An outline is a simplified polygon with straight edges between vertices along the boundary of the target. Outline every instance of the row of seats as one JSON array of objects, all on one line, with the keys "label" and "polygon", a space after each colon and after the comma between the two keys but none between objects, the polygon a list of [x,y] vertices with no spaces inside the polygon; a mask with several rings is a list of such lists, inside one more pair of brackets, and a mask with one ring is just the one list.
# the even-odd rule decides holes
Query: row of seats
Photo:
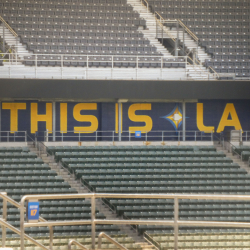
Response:
[{"label": "row of seats", "polygon": [[[238,77],[250,77],[250,69],[246,68],[238,69],[234,67],[232,68],[227,67],[225,60],[244,59],[249,59],[249,41],[242,41],[242,39],[249,39],[249,32],[250,28],[249,21],[249,5],[248,1],[229,1],[226,3],[222,1],[197,1],[193,0],[185,1],[170,1],[172,0],[161,1],[149,0],[148,2],[150,7],[153,12],[156,11],[165,19],[179,19],[199,38],[200,46],[205,47],[206,52],[219,62],[223,62],[224,65],[216,65],[218,66],[226,66],[224,67],[214,67],[215,65],[209,65],[215,69],[217,73],[229,74],[234,74]],[[239,40],[231,43],[227,40],[229,39]],[[205,66],[209,66],[206,63]]]},{"label": "row of seats", "polygon": [[[84,156],[84,157],[89,158],[94,157],[92,158],[101,157],[130,157],[128,156],[135,157],[151,157],[149,156],[156,157],[208,157],[223,157],[226,155],[222,152],[218,152],[214,151],[211,152],[207,151],[199,151],[195,152],[189,151],[187,152],[183,151],[159,151],[161,152],[153,151],[138,151],[134,152],[128,151],[100,152],[91,151],[87,152],[58,152],[54,155],[57,162],[63,158],[80,158]],[[0,156],[1,158],[1,153]]]},{"label": "row of seats", "polygon": [[[105,54],[124,55],[128,54],[137,55],[160,55],[157,51],[155,46],[149,44],[148,40],[144,38],[142,33],[137,30],[138,26],[146,26],[146,21],[140,18],[138,13],[133,11],[132,6],[128,5],[126,1],[120,1],[116,2],[107,0],[100,1],[76,2],[62,2],[58,3],[50,2],[46,2],[38,3],[34,1],[28,3],[16,2],[9,2],[1,0],[1,9],[3,18],[8,21],[9,25],[18,32],[21,37],[22,42],[27,44],[27,49],[37,54],[96,54],[107,55]],[[34,39],[29,34],[25,36],[25,32],[33,32],[43,32],[41,38]],[[127,46],[122,40],[142,40],[141,47],[137,42],[132,44],[136,46]],[[45,62],[38,63],[38,66],[60,66],[56,62],[48,63],[45,58]],[[66,63],[65,66],[86,66],[86,64],[76,63]],[[82,42],[79,39],[69,43],[68,38],[76,39],[77,38],[91,40]],[[109,41],[105,41],[107,37],[111,38],[116,41],[108,45]],[[30,63],[28,60],[23,63],[34,67],[34,62]],[[148,67],[160,67],[160,65],[150,65],[142,65]],[[86,32],[82,31],[88,27],[92,27]],[[94,38],[99,39],[98,44],[92,39]],[[134,67],[137,65],[127,65],[127,67]],[[111,65],[104,65],[105,68]],[[98,67],[103,65],[94,65]],[[59,39],[57,41],[51,39]],[[52,40],[45,40],[47,38]]]},{"label": "row of seats", "polygon": [[160,146],[152,146],[148,145],[150,146],[93,146],[48,146],[47,148],[47,152],[52,155],[53,155],[57,152],[79,152],[98,151],[104,152],[105,151],[109,152],[116,151],[133,151],[131,152],[138,151],[153,151],[157,152],[164,151],[210,151],[216,151],[216,149],[212,146]]},{"label": "row of seats", "polygon": [[[18,202],[19,202],[24,195],[33,194],[46,194],[77,193],[75,189],[73,188],[60,176],[39,158],[27,148],[17,147],[0,147],[0,191],[7,192],[7,195]],[[91,209],[89,201],[82,199],[77,199],[75,200],[61,200],[51,201],[49,200],[40,202],[40,216],[47,220],[70,220],[91,219]],[[62,233],[66,235],[80,235],[91,231],[90,226],[84,225],[85,226],[65,227],[54,227],[55,236],[62,235]],[[7,221],[12,225],[16,227],[20,227],[20,212],[17,208],[10,204],[8,204]],[[31,236],[42,237],[49,234],[48,229],[44,227],[25,229]],[[112,225],[98,225],[97,232],[104,231],[108,233],[119,232],[119,228]],[[105,219],[105,216],[96,209],[96,216],[100,219]],[[8,237],[13,237],[15,236],[11,230],[7,230]],[[2,201],[0,201],[1,214],[3,205]]]}]

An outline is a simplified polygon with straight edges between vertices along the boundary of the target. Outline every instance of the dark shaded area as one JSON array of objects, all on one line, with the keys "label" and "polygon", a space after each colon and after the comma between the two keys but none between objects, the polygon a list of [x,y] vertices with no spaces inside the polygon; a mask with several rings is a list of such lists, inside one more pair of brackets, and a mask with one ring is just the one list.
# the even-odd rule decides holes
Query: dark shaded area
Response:
[{"label": "dark shaded area", "polygon": [[168,100],[175,99],[249,99],[250,87],[249,81],[140,81],[118,80],[69,80],[25,79],[0,79],[0,99],[55,99],[72,100],[76,99],[83,100],[106,100],[123,98],[124,99],[151,100],[164,99]]}]

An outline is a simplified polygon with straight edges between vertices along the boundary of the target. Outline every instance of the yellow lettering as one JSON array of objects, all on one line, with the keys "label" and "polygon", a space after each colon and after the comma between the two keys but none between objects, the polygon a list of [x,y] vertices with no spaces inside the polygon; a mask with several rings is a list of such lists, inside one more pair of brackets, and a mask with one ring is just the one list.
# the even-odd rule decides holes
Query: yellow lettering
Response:
[{"label": "yellow lettering", "polygon": [[[237,114],[235,109],[234,104],[230,103],[229,102],[226,106],[220,121],[219,125],[217,129],[217,133],[223,132],[226,126],[234,127],[236,131],[237,130],[241,130],[242,128]],[[232,119],[229,120],[228,117],[230,113]]]},{"label": "yellow lettering", "polygon": [[67,131],[67,103],[60,103],[60,129],[61,133],[66,133]]},{"label": "yellow lettering", "polygon": [[77,134],[77,132],[86,133],[90,133],[95,132],[98,128],[98,118],[92,115],[81,115],[81,110],[97,110],[97,103],[81,103],[74,106],[73,115],[74,119],[80,122],[90,122],[91,124],[90,126],[80,127],[74,127],[74,130]]},{"label": "yellow lettering", "polygon": [[138,122],[144,122],[145,124],[145,126],[137,127],[138,126],[129,127],[129,131],[133,133],[136,131],[140,131],[143,133],[148,132],[152,130],[153,124],[151,117],[144,115],[137,115],[134,113],[138,110],[151,110],[151,104],[132,104],[129,108],[128,112],[128,116],[131,121]]},{"label": "yellow lettering", "polygon": [[52,103],[46,103],[46,114],[43,114],[39,115],[38,112],[38,104],[36,103],[31,103],[31,133],[36,133],[34,132],[38,131],[38,122],[42,121],[46,122],[46,131],[47,129],[51,132],[48,133],[52,133]]},{"label": "yellow lettering", "polygon": [[2,109],[9,109],[10,111],[10,131],[14,132],[18,131],[18,110],[25,110],[26,108],[26,103],[3,103],[2,105]]},{"label": "yellow lettering", "polygon": [[209,133],[214,131],[214,127],[212,126],[206,126],[204,125],[203,116],[203,103],[197,103],[197,126],[200,131],[208,132]]}]

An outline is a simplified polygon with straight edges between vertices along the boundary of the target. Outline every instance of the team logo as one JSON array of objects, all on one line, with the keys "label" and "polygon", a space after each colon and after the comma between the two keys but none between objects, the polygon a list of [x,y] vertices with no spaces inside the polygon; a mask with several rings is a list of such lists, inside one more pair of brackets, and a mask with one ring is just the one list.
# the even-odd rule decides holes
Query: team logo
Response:
[{"label": "team logo", "polygon": [[163,118],[169,121],[173,126],[176,131],[177,131],[180,126],[181,126],[182,122],[183,114],[182,116],[182,111],[178,104],[176,104],[175,108],[167,115],[160,118]]}]

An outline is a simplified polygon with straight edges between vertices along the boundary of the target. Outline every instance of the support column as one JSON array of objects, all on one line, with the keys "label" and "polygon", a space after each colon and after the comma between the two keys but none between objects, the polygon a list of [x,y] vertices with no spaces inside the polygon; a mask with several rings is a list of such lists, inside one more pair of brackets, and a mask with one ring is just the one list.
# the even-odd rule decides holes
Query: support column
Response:
[{"label": "support column", "polygon": [[185,101],[183,101],[182,106],[182,114],[183,112],[182,117],[183,115],[182,120],[183,135],[183,141],[187,140],[186,139],[186,105]]},{"label": "support column", "polygon": [[183,54],[185,57],[185,29],[183,27]]},{"label": "support column", "polygon": [[57,140],[56,139],[56,102],[52,102],[52,125],[53,137],[53,141]]},{"label": "support column", "polygon": [[175,55],[177,58],[178,54],[178,49],[179,35],[179,23],[177,20],[177,24],[175,25],[177,25],[176,30],[177,28],[177,37],[175,43]]},{"label": "support column", "polygon": [[121,139],[122,125],[122,103],[120,102],[118,102],[118,129],[119,141],[123,140]]},{"label": "support column", "polygon": [[2,23],[3,27],[3,53],[5,53],[5,27],[4,23]]},{"label": "support column", "polygon": [[2,106],[2,102],[0,100],[0,142],[1,140],[1,134],[2,136],[1,130],[2,132],[1,125],[1,114]]}]

